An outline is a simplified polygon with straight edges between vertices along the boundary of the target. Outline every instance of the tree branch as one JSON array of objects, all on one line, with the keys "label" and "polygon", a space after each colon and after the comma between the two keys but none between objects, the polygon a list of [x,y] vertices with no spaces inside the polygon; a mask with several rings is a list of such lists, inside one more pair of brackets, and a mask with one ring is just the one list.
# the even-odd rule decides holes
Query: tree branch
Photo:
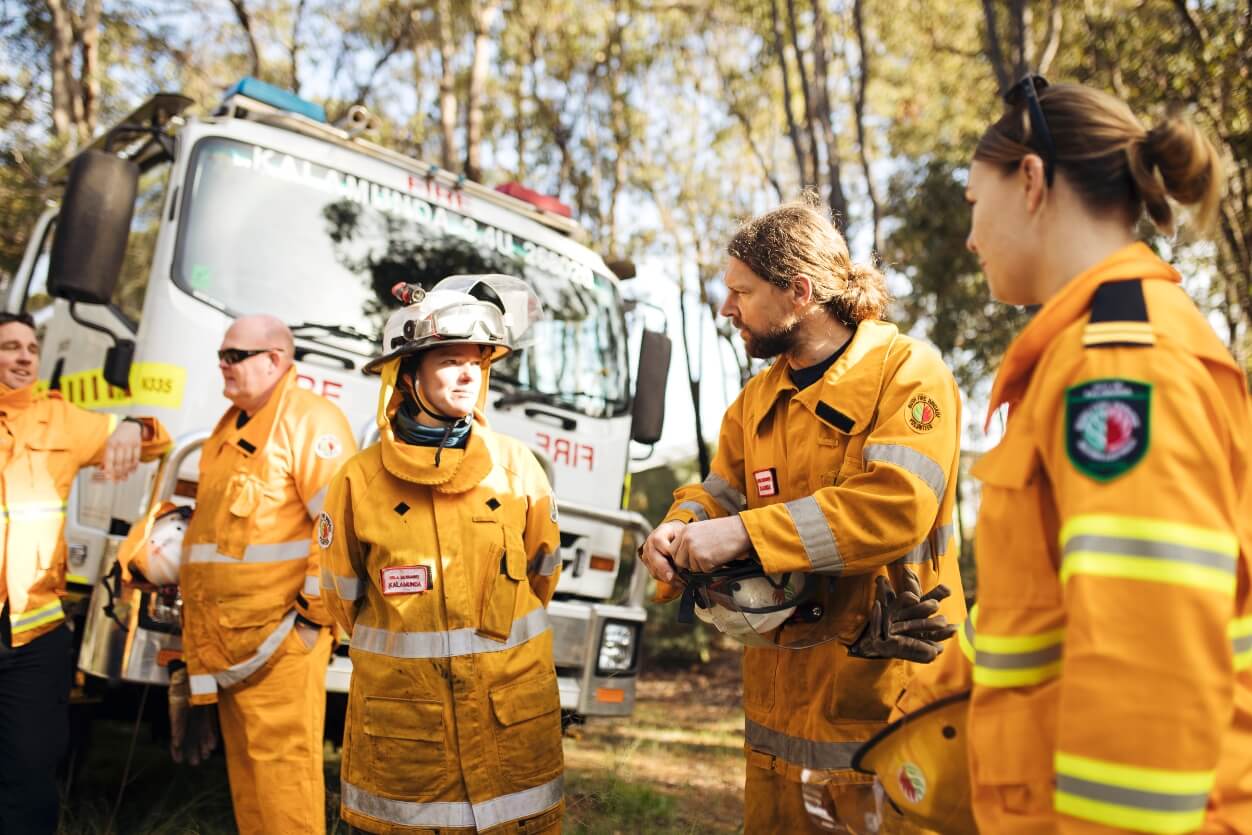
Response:
[{"label": "tree branch", "polygon": [[985,51],[994,72],[1001,91],[1007,91],[1013,81],[1005,63],[1004,53],[1001,45],[995,4],[996,0],[983,0],[985,39]]},{"label": "tree branch", "polygon": [[[863,9],[863,0],[854,0],[853,9],[853,24],[859,52],[859,62],[857,82],[855,90],[854,109],[860,160],[866,185],[867,195],[871,205],[873,229],[873,247],[875,253],[881,253],[883,244],[880,230],[881,212],[867,151],[868,142],[865,127],[865,109],[867,88],[869,79],[869,53],[865,31]],[[814,0],[815,13],[819,13],[820,0]]]},{"label": "tree branch", "polygon": [[1063,15],[1059,0],[1050,0],[1050,6],[1046,31],[1035,64],[1037,71],[1042,74],[1046,75],[1059,50],[1063,20]]},{"label": "tree branch", "polygon": [[253,30],[251,17],[246,6],[246,0],[229,0],[239,24],[243,30],[247,43],[251,64],[250,74],[255,77],[260,78],[261,74],[261,58],[258,44]]},{"label": "tree branch", "polygon": [[805,180],[807,168],[806,157],[800,132],[793,109],[790,74],[786,58],[786,53],[778,4],[778,0],[771,0],[771,15],[773,43],[782,78],[783,103],[790,137],[795,155],[801,181]]}]

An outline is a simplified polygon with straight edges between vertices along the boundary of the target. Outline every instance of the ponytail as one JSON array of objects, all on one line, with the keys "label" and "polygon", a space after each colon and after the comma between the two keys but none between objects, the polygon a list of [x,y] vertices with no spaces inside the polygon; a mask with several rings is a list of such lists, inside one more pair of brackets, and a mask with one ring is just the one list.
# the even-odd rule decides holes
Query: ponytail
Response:
[{"label": "ponytail", "polygon": [[824,305],[845,325],[853,327],[861,321],[882,319],[891,300],[885,279],[881,272],[871,266],[852,263],[849,267],[843,287]]},{"label": "ponytail", "polygon": [[1212,229],[1221,197],[1222,167],[1218,153],[1212,142],[1190,123],[1177,116],[1170,116],[1127,147],[1131,177],[1148,213],[1159,229],[1167,233],[1174,232],[1174,211],[1168,197],[1184,206],[1193,206],[1191,216],[1198,230],[1205,231]]}]

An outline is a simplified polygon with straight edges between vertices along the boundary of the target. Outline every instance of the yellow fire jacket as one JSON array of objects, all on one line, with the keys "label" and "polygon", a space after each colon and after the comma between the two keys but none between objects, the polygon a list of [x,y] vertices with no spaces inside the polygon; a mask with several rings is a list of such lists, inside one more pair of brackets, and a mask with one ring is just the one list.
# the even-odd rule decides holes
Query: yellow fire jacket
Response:
[{"label": "yellow fire jacket", "polygon": [[[3,539],[3,569],[0,573],[0,602],[8,601],[13,646],[21,646],[55,628],[64,618],[61,603],[66,581],[66,547],[63,537],[66,503],[75,477],[81,468],[102,463],[106,443],[119,421],[118,415],[86,411],[61,399],[58,392],[34,393],[34,383],[16,390],[0,385],[0,484],[4,511],[0,523]],[[141,460],[152,461],[168,448],[170,439],[160,422],[146,417]]]},{"label": "yellow fire jacket", "polygon": [[[1069,282],[1010,346],[993,389],[991,407],[1010,406],[1005,437],[973,470],[983,484],[977,539],[979,602],[960,637],[965,656],[950,652],[924,672],[900,704],[907,711],[972,684],[968,753],[974,810],[981,831],[990,833],[1247,832],[1252,820],[1252,439],[1248,429],[1252,415],[1245,377],[1179,284],[1179,275],[1142,244],[1134,244]],[[947,776],[933,773],[928,780],[937,789]]]},{"label": "yellow fire jacket", "polygon": [[849,769],[855,749],[884,725],[895,699],[915,666],[904,661],[853,659],[844,648],[862,632],[873,598],[876,575],[895,576],[903,566],[917,574],[925,590],[942,581],[954,592],[940,609],[954,623],[965,618],[952,526],[961,421],[959,396],[953,377],[935,351],[900,333],[891,323],[862,321],[846,351],[818,382],[798,392],[781,360],[751,380],[725,414],[710,476],[701,484],[678,489],[667,519],[691,522],[738,513],[766,572],[813,572],[829,580],[825,627],[840,640],[801,651],[746,647],[743,664],[748,762],[798,780],[803,770],[834,772],[832,780],[864,781]]},{"label": "yellow fire jacket", "polygon": [[215,703],[218,688],[234,686],[265,666],[294,624],[297,613],[318,624],[331,623],[322,604],[318,550],[312,548],[311,529],[320,512],[331,476],[356,449],[351,430],[342,412],[328,400],[297,387],[294,368],[279,383],[269,400],[242,428],[237,427],[238,408],[228,409],[201,450],[197,503],[185,537],[180,582],[184,602],[183,649],[188,667],[193,704]]},{"label": "yellow fire jacket", "polygon": [[389,424],[382,428],[380,442],[352,458],[333,480],[317,529],[325,605],[350,638],[353,667],[342,762],[342,815],[352,825],[374,832],[423,832],[444,827],[516,832],[518,820],[559,811],[563,793],[560,704],[546,610],[560,573],[555,501],[541,466],[524,444],[492,432],[478,412],[466,449],[443,449],[439,467],[433,464],[435,449],[398,443]]}]

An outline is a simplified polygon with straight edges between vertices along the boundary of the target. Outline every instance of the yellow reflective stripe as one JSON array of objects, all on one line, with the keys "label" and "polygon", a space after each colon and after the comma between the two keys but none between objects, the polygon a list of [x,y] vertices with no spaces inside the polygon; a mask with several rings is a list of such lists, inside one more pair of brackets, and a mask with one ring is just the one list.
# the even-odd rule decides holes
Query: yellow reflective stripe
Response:
[{"label": "yellow reflective stripe", "polygon": [[971,612],[963,626],[958,632],[958,641],[963,654],[971,664],[975,663],[976,656],[975,649],[976,635],[974,625],[973,613]]},{"label": "yellow reflective stripe", "polygon": [[1019,687],[1036,685],[1055,677],[1060,673],[1064,629],[1054,629],[1047,632],[1021,636],[990,635],[975,631],[974,624],[979,610],[976,604],[958,635],[962,651],[974,666],[973,681],[977,684],[989,687]]},{"label": "yellow reflective stripe", "polygon": [[1145,518],[1104,515],[1083,515],[1069,520],[1062,529],[1060,537],[1062,552],[1061,580],[1064,584],[1074,575],[1081,574],[1134,579],[1195,587],[1233,595],[1238,544],[1233,534],[1185,524]]},{"label": "yellow reflective stripe", "polygon": [[63,500],[39,500],[24,502],[14,502],[7,505],[0,505],[0,514],[7,518],[20,520],[52,515],[63,515],[67,506],[67,502]]},{"label": "yellow reflective stripe", "polygon": [[57,599],[36,609],[18,614],[11,614],[11,632],[16,633],[27,631],[54,622],[63,618],[64,614],[61,601]]},{"label": "yellow reflective stripe", "polygon": [[1188,772],[1138,767],[1057,752],[1054,761],[1057,779],[1054,805],[1058,812],[1115,827],[1153,833],[1182,833],[1191,831],[1202,825],[1208,796],[1215,782],[1215,772]]},{"label": "yellow reflective stripe", "polygon": [[84,585],[90,585],[90,581],[84,575],[68,574],[66,578],[68,582]]},{"label": "yellow reflective stripe", "polygon": [[1029,653],[1052,647],[1063,642],[1065,631],[1062,627],[1046,632],[1023,636],[997,636],[980,633],[977,638],[976,648],[980,651],[986,651],[1000,653]]},{"label": "yellow reflective stripe", "polygon": [[1229,625],[1228,632],[1231,640],[1234,659],[1234,670],[1241,671],[1247,669],[1252,669],[1252,615],[1234,619]]},{"label": "yellow reflective stripe", "polygon": [[992,669],[976,663],[973,674],[973,682],[979,685],[989,687],[1006,688],[1031,686],[1042,683],[1057,677],[1061,670],[1061,661],[1057,660],[1043,665],[1018,669]]}]

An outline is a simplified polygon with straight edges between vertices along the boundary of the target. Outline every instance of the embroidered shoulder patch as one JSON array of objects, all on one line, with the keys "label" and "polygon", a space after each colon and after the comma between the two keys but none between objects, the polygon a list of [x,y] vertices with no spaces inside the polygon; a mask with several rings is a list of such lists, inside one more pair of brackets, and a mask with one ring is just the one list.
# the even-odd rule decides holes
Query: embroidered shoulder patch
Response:
[{"label": "embroidered shoulder patch", "polygon": [[909,425],[915,432],[924,433],[933,429],[936,422],[941,416],[941,412],[933,399],[924,394],[917,394],[910,399],[906,408],[906,417]]},{"label": "embroidered shoulder patch", "polygon": [[1106,482],[1124,474],[1142,460],[1149,446],[1150,426],[1151,384],[1125,379],[1102,379],[1085,382],[1066,389],[1065,428],[1067,453],[1076,470],[1097,481]]},{"label": "embroidered shoulder patch", "polygon": [[342,446],[336,436],[331,434],[321,435],[316,441],[314,448],[315,453],[319,458],[326,459],[332,459],[338,457],[342,450]]},{"label": "embroidered shoulder patch", "polygon": [[316,525],[316,535],[318,544],[322,549],[326,549],[330,547],[333,541],[334,528],[332,520],[326,512],[321,512]]}]

